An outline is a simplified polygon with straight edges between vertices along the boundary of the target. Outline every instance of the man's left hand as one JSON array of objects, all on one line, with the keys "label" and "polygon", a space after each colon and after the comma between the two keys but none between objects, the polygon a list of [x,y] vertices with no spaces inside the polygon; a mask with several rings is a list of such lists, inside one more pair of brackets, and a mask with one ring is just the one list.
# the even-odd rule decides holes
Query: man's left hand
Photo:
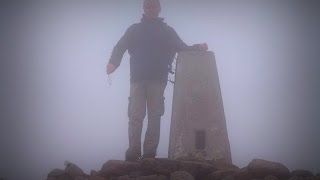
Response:
[{"label": "man's left hand", "polygon": [[200,51],[207,51],[208,50],[208,46],[207,43],[202,43],[198,45]]}]

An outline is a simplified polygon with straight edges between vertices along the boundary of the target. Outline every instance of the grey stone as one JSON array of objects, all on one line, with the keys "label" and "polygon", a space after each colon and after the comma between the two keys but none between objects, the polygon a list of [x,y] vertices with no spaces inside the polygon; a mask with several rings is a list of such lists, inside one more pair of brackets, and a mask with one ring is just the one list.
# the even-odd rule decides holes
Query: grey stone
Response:
[{"label": "grey stone", "polygon": [[61,176],[65,174],[65,171],[60,169],[55,169],[53,170],[49,173],[47,177],[50,178],[55,178]]},{"label": "grey stone", "polygon": [[208,176],[207,175],[216,170],[216,169],[214,166],[204,162],[186,161],[180,161],[178,170],[181,171],[185,171],[190,173],[194,178],[199,179],[203,179]]},{"label": "grey stone", "polygon": [[133,171],[129,173],[129,177],[131,178],[135,178],[141,176],[147,175],[147,173],[143,171]]},{"label": "grey stone", "polygon": [[140,168],[140,164],[139,164],[135,162],[124,161],[116,160],[110,160],[103,164],[103,165],[100,172],[100,175],[105,177],[116,176],[128,175],[130,172],[134,171],[138,171]]},{"label": "grey stone", "polygon": [[158,178],[158,180],[169,180],[169,178],[167,176],[163,175],[159,175]]},{"label": "grey stone", "polygon": [[235,180],[234,176],[230,175],[227,176],[221,179],[222,180]]},{"label": "grey stone", "polygon": [[311,177],[305,177],[297,176],[293,176],[288,179],[289,180],[319,180],[320,178],[315,176]]},{"label": "grey stone", "polygon": [[73,179],[75,180],[88,180],[88,178],[86,177],[78,176]]},{"label": "grey stone", "polygon": [[156,175],[150,175],[148,176],[141,176],[136,178],[136,180],[158,180],[158,176]]},{"label": "grey stone", "polygon": [[152,159],[143,159],[139,161],[138,161],[141,165],[141,169],[145,172],[153,174],[159,174],[170,175],[170,173],[171,173],[178,170],[179,166],[179,161],[169,159],[165,158],[158,158],[154,159],[154,158]]},{"label": "grey stone", "polygon": [[306,177],[312,177],[315,175],[313,173],[307,170],[297,169],[299,170],[295,170],[291,172],[291,176],[295,176]]},{"label": "grey stone", "polygon": [[69,176],[68,174],[64,174],[64,175],[57,177],[56,180],[74,180],[74,177]]},{"label": "grey stone", "polygon": [[247,168],[250,173],[254,178],[258,178],[260,179],[265,177],[269,175],[272,175],[277,177],[281,179],[286,179],[290,177],[290,173],[289,169],[280,163],[276,162],[273,162],[261,159],[254,159],[248,164]]},{"label": "grey stone", "polygon": [[250,180],[255,179],[249,172],[247,168],[243,168],[239,170],[234,173],[235,174],[229,175],[231,176],[236,180]]},{"label": "grey stone", "polygon": [[237,170],[230,169],[226,169],[228,170],[220,170],[210,173],[206,179],[209,180],[219,180],[223,179],[223,178],[231,175],[237,172],[235,171]]},{"label": "grey stone", "polygon": [[271,175],[269,175],[265,177],[264,180],[281,180],[279,178]]},{"label": "grey stone", "polygon": [[93,170],[91,170],[90,175],[93,176],[98,176],[99,174],[97,171]]},{"label": "grey stone", "polygon": [[209,164],[211,164],[217,168],[217,170],[239,170],[239,166],[238,168],[237,166],[232,164],[233,163],[229,163],[224,161],[205,161]]},{"label": "grey stone", "polygon": [[172,173],[170,177],[170,180],[194,180],[194,177],[189,173],[185,171],[176,171]]},{"label": "grey stone", "polygon": [[99,176],[91,176],[90,175],[89,180],[108,180],[106,178]]},{"label": "grey stone", "polygon": [[155,173],[160,175],[169,176],[170,176],[171,172],[171,171],[167,169],[157,168],[159,169],[155,169]]},{"label": "grey stone", "polygon": [[85,173],[81,170],[83,169],[81,169],[76,165],[72,163],[68,163],[66,166],[65,170],[66,174],[67,174],[73,178],[76,178],[74,177],[85,175]]},{"label": "grey stone", "polygon": [[123,175],[125,176],[120,176],[116,179],[119,180],[129,180],[131,178],[127,175]]}]

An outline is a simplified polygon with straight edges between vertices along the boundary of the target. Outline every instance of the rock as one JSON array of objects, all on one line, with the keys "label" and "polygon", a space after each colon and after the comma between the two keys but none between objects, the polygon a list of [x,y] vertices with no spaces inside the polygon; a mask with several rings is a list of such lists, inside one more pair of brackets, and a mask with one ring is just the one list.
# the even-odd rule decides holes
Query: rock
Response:
[{"label": "rock", "polygon": [[239,170],[239,167],[236,166],[230,163],[217,162],[213,162],[212,165],[218,169],[216,170],[228,170],[226,169],[235,170]]},{"label": "rock", "polygon": [[141,176],[136,178],[136,180],[158,180],[158,176],[156,175],[150,175],[148,176]]},{"label": "rock", "polygon": [[223,179],[223,178],[233,174],[237,171],[232,169],[231,169],[228,169],[224,170],[219,170],[211,173],[207,176],[206,180],[218,180]]},{"label": "rock", "polygon": [[65,171],[60,169],[55,169],[51,171],[47,176],[49,178],[56,178],[65,174]]},{"label": "rock", "polygon": [[75,180],[87,180],[89,179],[81,176],[78,176],[73,179]]},{"label": "rock", "polygon": [[66,166],[65,171],[65,173],[72,177],[73,178],[77,177],[78,176],[82,176],[86,174],[76,165],[72,163],[68,163]]},{"label": "rock", "polygon": [[295,170],[291,172],[291,176],[308,177],[312,177],[315,175],[311,172],[306,170],[302,170],[298,169],[299,170]]},{"label": "rock", "polygon": [[267,176],[263,179],[266,180],[280,180],[280,179],[274,176],[270,175],[268,176]]},{"label": "rock", "polygon": [[184,171],[188,172],[196,179],[203,179],[207,177],[210,173],[217,170],[214,166],[204,162],[200,162],[186,161],[180,161],[178,170],[180,171]]},{"label": "rock", "polygon": [[237,171],[232,175],[227,176],[230,178],[231,176],[234,178],[232,179],[239,180],[247,180],[251,179],[250,180],[254,179],[253,177],[249,172],[247,168],[243,168]]},{"label": "rock", "polygon": [[99,174],[97,171],[93,170],[91,170],[90,175],[93,176],[98,176]]},{"label": "rock", "polygon": [[235,180],[234,176],[230,175],[227,176],[220,180]]},{"label": "rock", "polygon": [[135,162],[124,161],[116,160],[110,160],[103,164],[103,165],[100,172],[100,175],[105,177],[116,176],[120,176],[127,175],[131,172],[134,171],[138,171],[140,168],[140,164],[139,164]]},{"label": "rock", "polygon": [[309,177],[305,177],[297,176],[293,176],[288,179],[289,180],[319,180],[320,178],[316,177],[317,176]]},{"label": "rock", "polygon": [[160,169],[155,169],[155,173],[160,175],[169,176],[171,175],[171,171],[170,171],[166,169],[158,168]]},{"label": "rock", "polygon": [[119,180],[130,180],[130,177],[127,175],[123,175],[125,176],[120,176],[116,179]]},{"label": "rock", "polygon": [[108,180],[106,178],[99,176],[93,176],[89,177],[89,180]]},{"label": "rock", "polygon": [[170,177],[170,180],[194,180],[194,177],[189,173],[185,171],[176,171],[172,173]]},{"label": "rock", "polygon": [[134,172],[130,172],[129,175],[130,178],[137,178],[135,177],[150,175],[143,171],[132,171]]},{"label": "rock", "polygon": [[277,177],[281,179],[286,179],[290,177],[290,173],[289,169],[280,163],[268,161],[261,159],[254,159],[249,163],[247,167],[250,174],[255,178],[261,179],[269,175],[272,175]]},{"label": "rock", "polygon": [[[178,170],[179,165],[179,161],[169,159],[165,158],[156,158],[158,159],[150,158],[145,158],[141,160],[139,160],[140,165],[141,163],[142,170],[143,170],[150,173],[159,173],[159,171],[161,171],[165,173],[171,173]],[[163,171],[166,170],[166,172]]]},{"label": "rock", "polygon": [[169,180],[169,178],[167,176],[163,175],[159,175],[158,178],[158,180]]},{"label": "rock", "polygon": [[76,179],[72,177],[67,174],[64,174],[64,175],[57,177],[56,180],[73,180]]}]

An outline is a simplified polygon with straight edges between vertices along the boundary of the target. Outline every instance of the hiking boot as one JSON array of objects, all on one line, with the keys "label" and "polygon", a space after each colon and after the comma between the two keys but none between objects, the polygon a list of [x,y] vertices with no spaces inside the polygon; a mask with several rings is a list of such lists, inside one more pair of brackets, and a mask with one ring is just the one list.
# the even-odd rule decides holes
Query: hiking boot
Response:
[{"label": "hiking boot", "polygon": [[140,156],[140,154],[138,153],[133,153],[128,151],[130,150],[127,150],[125,154],[125,160],[127,161],[134,162],[138,160]]},{"label": "hiking boot", "polygon": [[155,155],[147,154],[145,154],[144,153],[143,158],[155,158]]}]

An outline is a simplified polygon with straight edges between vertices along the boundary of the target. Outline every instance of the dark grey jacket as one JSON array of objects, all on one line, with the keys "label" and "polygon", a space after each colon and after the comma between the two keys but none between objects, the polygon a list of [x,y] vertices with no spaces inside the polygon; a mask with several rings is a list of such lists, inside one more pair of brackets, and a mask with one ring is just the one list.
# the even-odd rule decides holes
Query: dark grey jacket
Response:
[{"label": "dark grey jacket", "polygon": [[162,81],[166,82],[168,77],[169,68],[168,67],[172,62],[176,53],[180,51],[186,51],[199,50],[198,45],[190,46],[186,45],[180,38],[173,28],[164,23],[162,18],[148,19],[143,16],[140,23],[137,23],[130,26],[118,42],[114,48],[109,62],[117,67],[120,65],[124,53],[125,53],[127,49],[130,56],[130,70],[131,82],[144,81],[142,80]]}]

